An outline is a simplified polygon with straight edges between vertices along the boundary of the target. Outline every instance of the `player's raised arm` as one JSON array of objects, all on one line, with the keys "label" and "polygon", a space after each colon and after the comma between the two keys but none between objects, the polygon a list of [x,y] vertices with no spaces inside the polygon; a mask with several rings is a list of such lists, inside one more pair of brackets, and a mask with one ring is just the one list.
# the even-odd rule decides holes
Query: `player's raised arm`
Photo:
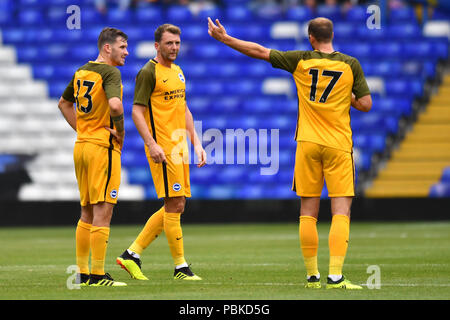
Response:
[{"label": "player's raised arm", "polygon": [[267,61],[270,61],[270,49],[266,48],[259,44],[253,42],[245,41],[235,38],[227,34],[226,30],[220,22],[219,19],[215,19],[216,25],[208,16],[208,34],[215,39],[236,50],[250,57]]}]

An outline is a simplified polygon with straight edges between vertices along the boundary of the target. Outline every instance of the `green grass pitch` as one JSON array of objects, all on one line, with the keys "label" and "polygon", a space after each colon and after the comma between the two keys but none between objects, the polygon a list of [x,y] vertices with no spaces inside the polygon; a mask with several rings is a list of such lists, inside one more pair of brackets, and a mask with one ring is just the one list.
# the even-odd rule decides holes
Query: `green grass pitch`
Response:
[{"label": "green grass pitch", "polygon": [[[67,280],[72,275],[66,272],[68,267],[75,263],[75,227],[17,228],[0,228],[0,300],[33,299],[57,300],[80,299],[227,300],[241,300],[366,299],[375,300],[396,299],[450,299],[450,222],[366,223],[353,222],[351,226],[350,243],[344,268],[344,272],[351,281],[363,285],[364,289],[359,291],[313,290],[304,288],[305,271],[299,245],[297,224],[217,224],[199,225],[187,224],[183,225],[185,253],[192,270],[205,279],[199,282],[176,281],[172,279],[173,264],[164,234],[154,241],[143,254],[143,271],[151,281],[132,280],[127,273],[115,264],[115,259],[135,238],[142,226],[128,226],[112,225],[107,255],[106,270],[117,280],[127,282],[129,286],[121,288],[94,288],[68,289]],[[329,222],[319,222],[319,267],[324,285],[328,269],[328,238]],[[377,275],[370,268],[379,268],[380,289],[369,289],[367,285],[369,277]]]}]

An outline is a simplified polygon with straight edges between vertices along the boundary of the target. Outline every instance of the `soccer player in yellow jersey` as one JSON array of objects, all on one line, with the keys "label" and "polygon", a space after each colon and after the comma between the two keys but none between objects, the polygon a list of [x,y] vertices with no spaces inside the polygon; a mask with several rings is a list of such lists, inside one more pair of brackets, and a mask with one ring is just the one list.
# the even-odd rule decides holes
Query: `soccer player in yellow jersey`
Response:
[{"label": "soccer player in yellow jersey", "polygon": [[184,255],[183,237],[180,219],[185,207],[186,197],[191,197],[190,186],[187,142],[186,138],[189,137],[199,160],[198,167],[202,167],[206,162],[206,154],[194,129],[193,117],[186,103],[185,88],[185,78],[181,68],[174,63],[180,48],[180,38],[181,30],[176,26],[169,24],[165,24],[158,27],[155,32],[155,46],[157,53],[156,57],[148,61],[137,75],[132,116],[135,124],[145,144],[145,149],[158,198],[164,198],[164,205],[149,218],[142,231],[128,249],[117,259],[117,263],[135,279],[148,280],[141,270],[141,263],[140,256],[145,248],[164,230],[175,265],[174,279],[193,280],[202,280],[193,273],[186,262]]},{"label": "soccer player in yellow jersey", "polygon": [[[80,193],[81,215],[76,231],[76,258],[80,273],[78,279],[78,284],[93,286],[126,286],[123,282],[114,281],[109,274],[104,271],[105,259],[110,230],[110,223],[114,206],[117,200],[121,178],[121,161],[120,157],[125,133],[124,128],[122,97],[123,90],[120,71],[115,67],[124,65],[127,53],[127,35],[119,30],[112,28],[104,28],[100,34],[98,40],[99,55],[95,61],[90,61],[78,69],[64,92],[59,102],[59,107],[66,120],[77,133],[77,138],[74,149],[74,157],[75,171]],[[89,271],[89,257],[91,251],[91,268]]]},{"label": "soccer player in yellow jersey", "polygon": [[350,106],[364,112],[370,111],[372,104],[370,93],[361,66],[357,59],[334,50],[332,45],[333,33],[333,23],[327,18],[317,18],[310,21],[308,27],[309,38],[313,51],[291,51],[283,52],[266,48],[256,43],[240,40],[230,36],[216,18],[216,24],[208,17],[208,33],[215,39],[248,56],[270,62],[273,67],[283,69],[292,73],[296,84],[298,96],[298,119],[295,137],[297,145],[293,184],[293,189],[301,198],[299,232],[300,242],[307,274],[307,288],[321,288],[320,277],[317,264],[318,238],[316,223],[318,216],[321,192],[325,178],[331,200],[332,221],[329,236],[330,262],[326,288],[359,289],[363,287],[351,283],[341,274],[348,245],[351,203],[354,196],[354,173],[352,133],[350,125]]}]

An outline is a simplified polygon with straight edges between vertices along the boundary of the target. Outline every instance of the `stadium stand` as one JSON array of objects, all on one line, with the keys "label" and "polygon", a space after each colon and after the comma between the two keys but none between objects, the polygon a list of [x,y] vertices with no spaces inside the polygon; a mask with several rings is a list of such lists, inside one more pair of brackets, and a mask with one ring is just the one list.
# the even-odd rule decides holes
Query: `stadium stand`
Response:
[{"label": "stadium stand", "polygon": [[[270,142],[270,129],[279,129],[278,173],[274,176],[261,175],[261,170],[270,165],[258,155],[256,164],[250,163],[248,154],[244,164],[238,164],[235,153],[227,166],[225,156],[204,168],[191,170],[193,196],[198,199],[224,199],[297,198],[290,190],[295,149],[293,138],[297,115],[295,87],[289,74],[272,68],[270,64],[252,60],[210,39],[208,35],[205,18],[209,15],[220,18],[230,34],[281,50],[311,50],[304,31],[308,20],[320,15],[332,18],[335,24],[335,49],[358,58],[362,63],[374,100],[372,111],[366,114],[351,110],[355,160],[359,179],[358,194],[362,194],[370,179],[377,175],[380,161],[389,157],[395,142],[417,113],[417,101],[429,94],[428,81],[437,77],[439,61],[448,59],[448,40],[431,21],[422,27],[410,6],[392,9],[386,27],[370,30],[365,24],[368,14],[364,5],[356,6],[345,12],[341,7],[318,6],[316,11],[303,6],[283,8],[271,5],[255,7],[255,2],[242,0],[225,1],[215,6],[173,6],[152,2],[139,2],[136,8],[122,10],[113,4],[104,15],[98,11],[93,0],[70,1],[66,0],[2,0],[0,4],[0,25],[2,44],[0,51],[0,99],[4,116],[0,128],[6,137],[0,144],[0,154],[5,157],[23,154],[34,156],[26,165],[33,182],[20,189],[20,199],[78,199],[71,159],[74,134],[58,113],[57,101],[77,67],[97,57],[96,41],[100,30],[106,25],[120,28],[129,35],[129,56],[124,67],[120,68],[124,85],[124,104],[126,120],[126,137],[122,160],[124,171],[120,199],[152,199],[156,198],[141,140],[131,120],[131,109],[134,90],[134,77],[143,64],[155,54],[152,39],[153,30],[160,24],[166,22],[177,24],[182,28],[182,46],[177,63],[183,68],[187,81],[187,97],[189,106],[201,130],[206,148],[212,148],[210,137],[220,132],[225,139],[226,129],[255,129],[260,140],[262,130],[267,128]],[[81,29],[68,30],[66,26],[67,6],[77,4],[81,9]],[[268,152],[275,150],[276,144],[268,143]],[[326,186],[321,196],[326,198]]]},{"label": "stadium stand", "polygon": [[[391,157],[385,167],[380,172],[373,184],[366,192],[366,196],[371,197],[425,197],[429,195],[434,197],[443,196],[448,196],[449,170],[443,170],[450,165],[450,75],[447,75],[437,93],[431,99],[425,110],[419,114],[418,118],[410,132],[408,132],[398,149],[394,150]],[[438,182],[442,175],[442,181]]]}]

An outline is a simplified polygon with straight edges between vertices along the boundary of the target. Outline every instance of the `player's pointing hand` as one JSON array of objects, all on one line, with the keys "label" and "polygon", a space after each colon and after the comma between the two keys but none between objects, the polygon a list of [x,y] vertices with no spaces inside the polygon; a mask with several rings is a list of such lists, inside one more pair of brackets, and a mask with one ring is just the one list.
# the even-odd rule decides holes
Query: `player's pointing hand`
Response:
[{"label": "player's pointing hand", "polygon": [[215,20],[216,24],[212,21],[210,17],[208,17],[208,34],[215,39],[222,42],[227,34],[226,30],[220,22],[219,19],[217,19]]}]

